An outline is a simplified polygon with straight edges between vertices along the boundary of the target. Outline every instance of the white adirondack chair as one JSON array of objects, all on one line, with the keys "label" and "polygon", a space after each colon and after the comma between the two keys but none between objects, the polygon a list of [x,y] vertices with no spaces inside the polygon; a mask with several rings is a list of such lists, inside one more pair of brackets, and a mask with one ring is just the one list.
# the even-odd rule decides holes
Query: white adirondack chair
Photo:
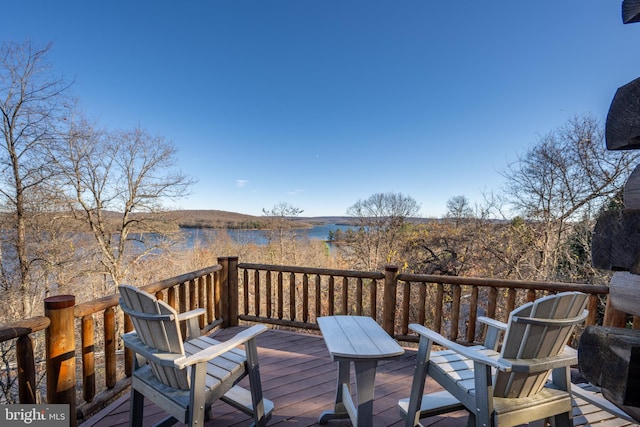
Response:
[{"label": "white adirondack chair", "polygon": [[[415,324],[409,325],[420,337],[416,368],[410,397],[399,401],[400,410],[408,426],[420,425],[419,418],[437,415],[454,410],[465,408],[470,412],[468,426],[487,427],[510,426],[536,422],[540,424],[551,417],[557,427],[572,426],[572,407],[569,366],[577,364],[577,352],[565,345],[576,326],[588,316],[585,307],[588,295],[576,292],[566,292],[555,295],[544,297],[522,306],[511,313],[507,324],[486,318],[480,319],[489,326],[484,345],[468,347],[458,344],[423,326]],[[444,391],[423,395],[425,379],[427,374],[443,387]],[[443,346],[445,350],[431,352],[432,344]],[[502,332],[506,332],[500,353],[498,351]],[[553,381],[548,381],[551,372]]]},{"label": "white adirondack chair", "polygon": [[[135,330],[122,336],[126,347],[134,351],[134,367],[131,384],[132,390],[130,420],[130,426],[142,426],[144,397],[148,398],[170,415],[158,425],[167,426],[179,421],[190,426],[203,426],[204,419],[209,417],[211,404],[219,399],[252,416],[255,425],[264,426],[273,409],[273,403],[262,396],[257,350],[255,337],[267,328],[263,326],[254,326],[239,333],[226,342],[220,342],[204,336],[200,336],[197,322],[189,322],[190,338],[183,342],[179,321],[193,319],[204,313],[201,309],[179,315],[172,307],[148,293],[128,285],[118,286],[121,295],[120,306],[131,319]],[[235,384],[248,374],[251,390],[244,389]],[[236,348],[244,344],[244,350]]]}]

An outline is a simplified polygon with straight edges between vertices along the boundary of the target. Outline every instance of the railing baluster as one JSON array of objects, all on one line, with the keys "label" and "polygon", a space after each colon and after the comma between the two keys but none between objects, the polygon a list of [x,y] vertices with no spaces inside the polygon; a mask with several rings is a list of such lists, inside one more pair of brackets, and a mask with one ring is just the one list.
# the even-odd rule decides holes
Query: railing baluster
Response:
[{"label": "railing baluster", "polygon": [[83,383],[83,399],[87,402],[91,402],[95,395],[96,386],[95,379],[96,381],[95,362],[95,353],[94,320],[92,315],[86,315],[81,318],[81,343],[82,361]]},{"label": "railing baluster", "polygon": [[342,281],[342,314],[346,315],[350,314],[349,309],[349,281],[347,276],[343,276]]},{"label": "railing baluster", "polygon": [[427,292],[426,284],[420,282],[419,287],[419,299],[418,306],[419,310],[418,315],[418,323],[425,326],[426,320],[426,296]]},{"label": "railing baluster", "polygon": [[[131,349],[125,348],[124,354],[125,360],[125,377],[131,377],[133,370],[133,353]],[[122,317],[124,317],[124,332],[127,333],[133,331],[133,324],[130,317],[126,314]]]},{"label": "railing baluster", "polygon": [[170,306],[176,310],[178,309],[177,302],[176,294],[176,290],[175,287],[169,287],[167,291],[167,302]]},{"label": "railing baluster", "polygon": [[461,290],[461,286],[455,283],[452,287],[452,298],[451,321],[451,331],[449,336],[452,341],[456,341],[458,338],[459,329],[460,309]]},{"label": "railing baluster", "polygon": [[307,274],[303,274],[303,285],[302,293],[303,291],[302,300],[302,321],[306,323],[309,319],[308,310],[309,312],[309,282]]},{"label": "railing baluster", "polygon": [[[179,298],[178,305],[179,307],[178,312],[187,312],[187,297],[186,295],[187,291],[187,287],[184,282],[178,285],[178,300]],[[187,332],[186,321],[181,321],[181,329],[183,341],[187,336]]]},{"label": "railing baluster", "polygon": [[315,277],[315,315],[316,319],[322,316],[322,304],[321,281],[321,277],[318,273]]},{"label": "railing baluster", "polygon": [[371,317],[375,320],[377,320],[377,309],[378,305],[377,300],[377,287],[378,283],[375,279],[371,279],[370,284],[370,317]]},{"label": "railing baluster", "polygon": [[403,292],[402,311],[401,332],[403,335],[407,335],[409,331],[408,331],[410,303],[411,295],[411,282],[407,281],[403,281]]},{"label": "railing baluster", "polygon": [[510,312],[514,310],[515,306],[516,293],[516,289],[512,288],[509,288],[507,295],[506,310],[506,314],[507,318]]},{"label": "railing baluster", "polygon": [[249,314],[249,272],[248,270],[244,270],[243,275],[243,309],[244,309],[243,313],[245,314]]},{"label": "railing baluster", "polygon": [[442,333],[443,308],[444,292],[444,287],[443,283],[437,283],[437,289],[435,305],[434,316],[434,330],[439,333]]},{"label": "railing baluster", "polygon": [[178,303],[179,307],[178,311],[181,312],[186,312],[187,310],[187,287],[185,283],[184,282],[178,285]]},{"label": "railing baluster", "polygon": [[272,305],[272,281],[271,283],[272,276],[271,271],[267,270],[265,272],[265,281],[266,311],[266,316],[269,317],[273,316]]},{"label": "railing baluster", "polygon": [[295,321],[297,313],[296,302],[296,280],[295,273],[291,272],[289,276],[289,313],[291,321]]},{"label": "railing baluster", "polygon": [[278,315],[278,319],[283,319],[284,315],[283,311],[284,301],[283,280],[283,276],[282,272],[278,272],[277,281],[277,293]]},{"label": "railing baluster", "polygon": [[116,383],[116,339],[115,316],[115,311],[113,307],[110,307],[104,310],[104,336],[105,340],[104,344],[105,362],[105,383],[107,388],[110,389],[114,387]]},{"label": "railing baluster", "polygon": [[214,312],[215,300],[213,282],[213,274],[207,274],[205,279],[206,295],[206,323],[209,324],[213,323],[214,319]]},{"label": "railing baluster", "polygon": [[475,340],[475,334],[477,317],[478,303],[479,290],[477,286],[473,286],[472,288],[470,304],[469,311],[469,317],[467,325],[466,338],[467,343],[473,343]]},{"label": "railing baluster", "polygon": [[35,363],[32,338],[28,334],[20,337],[16,340],[16,344],[18,377],[18,391],[19,403],[24,404],[36,404],[36,386]]},{"label": "railing baluster", "polygon": [[363,310],[363,282],[362,278],[357,278],[356,291],[356,315],[358,316],[362,316]]},{"label": "railing baluster", "polygon": [[335,291],[335,284],[334,280],[335,280],[333,275],[331,275],[330,277],[329,275],[328,292],[328,314],[329,316],[334,315],[334,311]]},{"label": "railing baluster", "polygon": [[493,287],[489,288],[489,294],[488,301],[486,317],[495,318],[497,306],[497,301],[499,292],[497,287]]},{"label": "railing baluster", "polygon": [[222,291],[222,275],[218,271],[213,277],[213,285],[214,289],[213,293],[214,301],[214,312],[215,318],[222,318],[223,314],[227,312],[228,309],[225,302],[223,302],[223,295],[227,295]]},{"label": "railing baluster", "polygon": [[527,294],[526,298],[527,302],[531,302],[535,301],[536,297],[536,293],[534,289],[529,289],[528,291],[527,289]]},{"label": "railing baluster", "polygon": [[260,270],[255,269],[254,274],[254,290],[255,308],[255,312],[256,316],[260,316],[261,312],[261,308],[260,287]]},{"label": "railing baluster", "polygon": [[[204,277],[198,277],[197,280],[198,308],[205,308],[205,292]],[[199,328],[202,330],[205,326],[205,316],[199,316]]]}]

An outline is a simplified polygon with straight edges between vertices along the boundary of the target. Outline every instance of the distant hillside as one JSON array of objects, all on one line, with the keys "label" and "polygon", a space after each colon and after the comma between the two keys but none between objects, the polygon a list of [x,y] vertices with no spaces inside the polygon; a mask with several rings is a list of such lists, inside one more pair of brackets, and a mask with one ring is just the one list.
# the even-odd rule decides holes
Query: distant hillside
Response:
[{"label": "distant hillside", "polygon": [[268,218],[217,210],[176,210],[174,211],[168,211],[161,214],[162,218],[176,223],[180,228],[232,228],[255,229],[268,228]]},{"label": "distant hillside", "polygon": [[[175,223],[180,227],[185,228],[206,228],[229,229],[266,229],[271,228],[271,219],[266,216],[255,216],[219,210],[177,210],[166,212],[162,214],[162,219]],[[328,224],[347,225],[354,225],[354,218],[346,216],[322,216],[320,217],[300,217],[290,218],[296,227],[302,228]],[[427,218],[410,218],[408,222],[417,223],[424,223],[434,220]]]},{"label": "distant hillside", "polygon": [[[202,228],[225,229],[268,229],[273,228],[273,219],[267,216],[257,216],[218,210],[173,210],[152,214],[135,213],[134,217],[143,217],[155,220],[154,229],[176,230],[180,228]],[[333,224],[350,226],[355,224],[354,218],[345,216],[324,216],[320,217],[298,217],[290,218],[292,228],[308,228],[320,225]],[[78,231],[89,231],[86,225],[82,221],[73,219],[69,216],[65,225],[71,230]],[[103,216],[116,227],[122,214],[116,212],[104,211]],[[426,222],[430,220],[421,218],[411,218],[409,222]],[[9,220],[7,216],[0,214],[0,222]],[[146,231],[142,229],[136,231]]]},{"label": "distant hillside", "polygon": [[[175,223],[180,227],[185,228],[206,228],[229,229],[267,229],[272,227],[272,220],[266,216],[255,216],[219,210],[177,210],[173,211],[168,211],[161,214],[162,220],[169,221]],[[305,218],[297,217],[290,220],[299,228],[311,227],[317,225],[333,223],[348,224],[349,218],[337,217],[323,217]]]}]

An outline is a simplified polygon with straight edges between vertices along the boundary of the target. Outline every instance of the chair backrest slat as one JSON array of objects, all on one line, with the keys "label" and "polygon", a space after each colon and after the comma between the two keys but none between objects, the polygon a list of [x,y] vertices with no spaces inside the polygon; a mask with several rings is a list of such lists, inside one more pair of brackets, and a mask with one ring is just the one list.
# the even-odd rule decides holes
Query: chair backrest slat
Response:
[{"label": "chair backrest slat", "polygon": [[[548,296],[526,304],[512,312],[510,316],[502,349],[501,357],[507,359],[531,359],[557,356],[561,353],[576,325],[584,320],[583,312],[587,299],[586,294],[575,292],[566,292],[556,295]],[[512,373],[498,372],[495,379],[494,396],[499,397],[522,397],[536,394],[544,385],[550,373],[549,369],[548,371],[529,373]]]}]

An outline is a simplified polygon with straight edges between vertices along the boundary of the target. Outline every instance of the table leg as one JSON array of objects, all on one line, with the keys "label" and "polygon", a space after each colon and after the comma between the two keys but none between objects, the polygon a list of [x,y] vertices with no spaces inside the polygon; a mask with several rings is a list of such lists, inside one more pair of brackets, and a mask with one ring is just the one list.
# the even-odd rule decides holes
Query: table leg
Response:
[{"label": "table leg", "polygon": [[[356,376],[357,400],[357,407],[352,402],[350,392],[350,361],[346,360],[340,360],[338,368],[338,380],[334,410],[330,411],[324,411],[320,416],[318,420],[318,424],[323,424],[332,419],[352,418],[352,421],[355,427],[367,427],[372,426],[375,377],[377,365],[377,360],[360,360],[354,361]],[[353,414],[353,418],[349,413]]]},{"label": "table leg", "polygon": [[377,360],[359,360],[354,362],[356,375],[357,397],[357,427],[372,426],[373,410],[374,392],[375,378],[377,364]]},{"label": "table leg", "polygon": [[350,390],[350,360],[338,360],[338,370],[337,387],[334,410],[328,411],[324,411],[320,416],[318,420],[318,424],[325,424],[329,419],[348,418],[349,416],[344,403],[344,397],[351,399],[350,395],[346,396],[343,396],[343,384],[346,385],[347,390]]}]

